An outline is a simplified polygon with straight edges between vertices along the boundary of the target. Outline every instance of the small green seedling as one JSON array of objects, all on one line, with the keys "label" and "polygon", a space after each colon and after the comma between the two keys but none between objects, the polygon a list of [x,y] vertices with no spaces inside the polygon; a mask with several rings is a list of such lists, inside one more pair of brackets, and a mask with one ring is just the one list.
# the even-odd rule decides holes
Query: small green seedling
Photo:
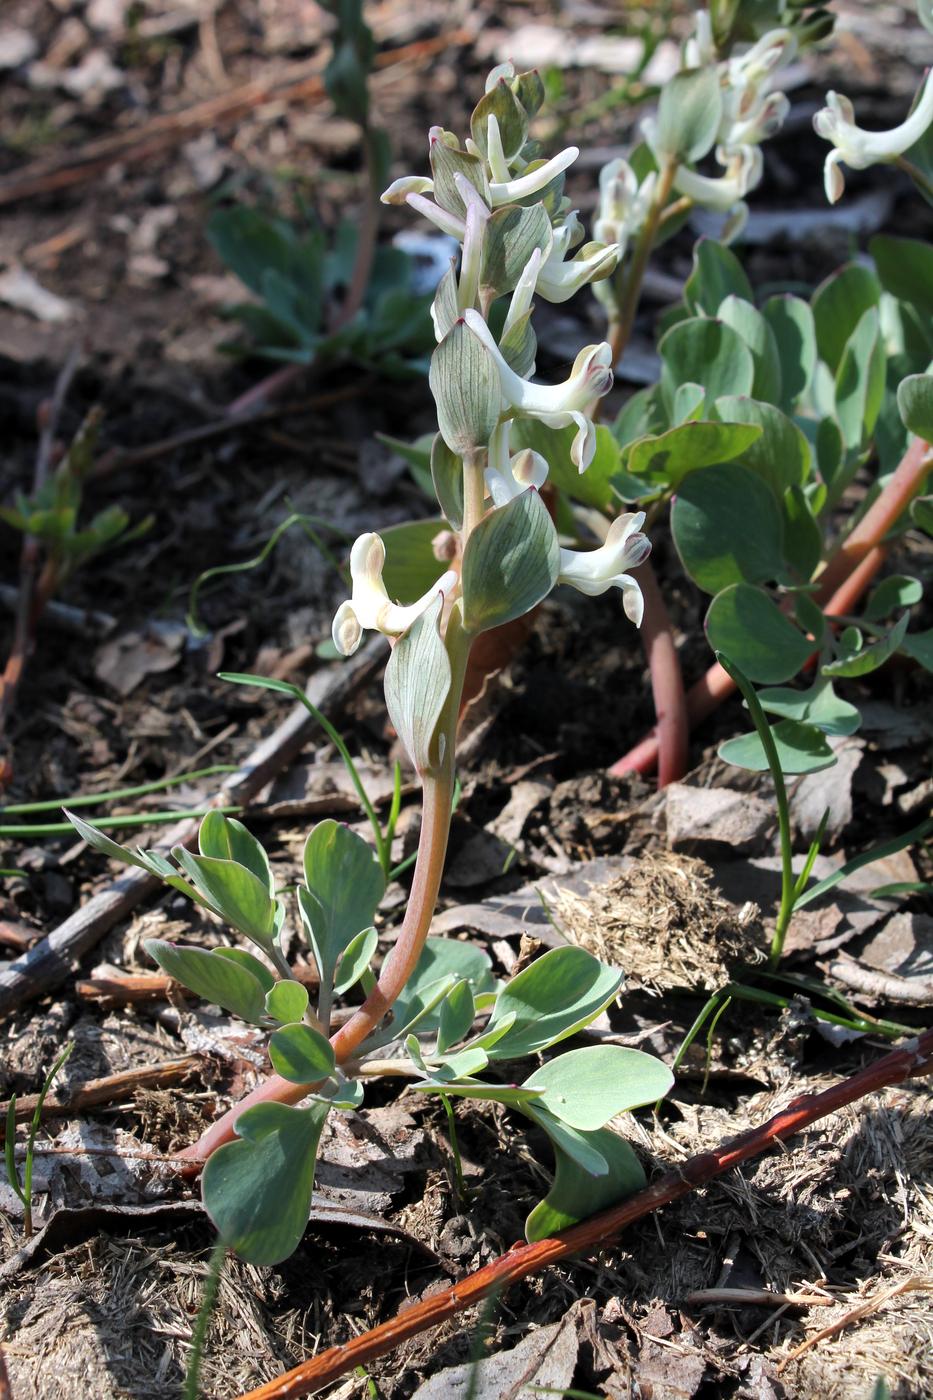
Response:
[{"label": "small green seedling", "polygon": [[6,1171],[9,1184],[21,1202],[24,1210],[23,1227],[24,1236],[28,1239],[33,1236],[32,1186],[35,1142],[41,1120],[44,1103],[55,1079],[74,1049],[74,1042],[69,1042],[56,1059],[43,1084],[29,1128],[26,1143],[22,1181],[17,1170],[15,1159],[16,1125],[16,1094],[9,1101],[5,1127],[4,1150]]}]

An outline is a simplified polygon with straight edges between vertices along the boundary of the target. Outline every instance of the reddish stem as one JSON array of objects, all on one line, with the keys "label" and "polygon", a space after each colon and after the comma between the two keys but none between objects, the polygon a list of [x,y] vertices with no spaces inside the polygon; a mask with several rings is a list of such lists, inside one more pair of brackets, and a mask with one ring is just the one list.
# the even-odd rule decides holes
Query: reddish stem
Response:
[{"label": "reddish stem", "polygon": [[694,1190],[830,1114],[866,1096],[933,1068],[933,1030],[927,1030],[912,1042],[822,1092],[800,1096],[760,1127],[754,1128],[710,1151],[692,1158],[624,1202],[546,1240],[529,1245],[519,1243],[501,1257],[456,1284],[409,1307],[389,1321],[319,1355],[276,1379],[240,1396],[238,1400],[295,1400],[331,1383],[351,1369],[367,1363],[491,1295],[498,1295],[517,1281],[576,1254],[605,1245],[625,1227]]},{"label": "reddish stem", "polygon": [[[815,598],[829,616],[849,614],[877,574],[887,556],[884,538],[919,491],[931,466],[929,445],[916,438],[911,444],[888,484],[860,522],[834,552],[818,580],[819,586]],[[734,682],[716,662],[687,692],[686,701],[688,727],[692,730],[713,712],[735,689]],[[649,775],[659,761],[659,730],[657,726],[609,769],[611,773],[636,772],[642,775]]]},{"label": "reddish stem", "polygon": [[[385,961],[377,985],[348,1022],[330,1038],[338,1064],[345,1063],[385,1017],[409,979],[424,947],[440,888],[450,824],[452,777],[449,764],[444,773],[426,780],[418,854],[411,891],[399,937]],[[295,1084],[273,1073],[210,1126],[198,1141],[180,1155],[192,1162],[186,1175],[194,1176],[213,1152],[236,1136],[236,1120],[247,1109],[266,1102],[297,1104],[316,1088],[316,1084]]]},{"label": "reddish stem", "polygon": [[[641,630],[641,637],[649,666],[655,711],[657,717],[656,742],[658,756],[659,788],[680,779],[687,770],[689,722],[681,668],[674,642],[672,624],[652,565],[649,559],[640,567],[639,578],[645,607]],[[614,775],[620,775],[629,770],[628,756],[608,770]]]}]

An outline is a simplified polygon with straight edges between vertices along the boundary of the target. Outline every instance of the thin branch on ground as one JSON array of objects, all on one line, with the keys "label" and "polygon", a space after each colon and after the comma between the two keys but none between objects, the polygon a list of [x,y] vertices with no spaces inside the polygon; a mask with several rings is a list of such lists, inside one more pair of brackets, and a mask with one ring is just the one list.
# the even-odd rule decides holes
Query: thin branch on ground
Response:
[{"label": "thin branch on ground", "polygon": [[608,1244],[626,1227],[757,1156],[823,1118],[871,1094],[916,1076],[933,1072],[933,1029],[820,1093],[799,1096],[760,1127],[753,1128],[709,1152],[692,1157],[628,1200],[555,1236],[532,1244],[517,1244],[504,1255],[454,1285],[410,1306],[387,1322],[317,1356],[280,1377],[240,1396],[237,1400],[296,1400],[330,1384],[355,1367],[368,1363],[514,1283],[581,1252],[591,1252]]}]

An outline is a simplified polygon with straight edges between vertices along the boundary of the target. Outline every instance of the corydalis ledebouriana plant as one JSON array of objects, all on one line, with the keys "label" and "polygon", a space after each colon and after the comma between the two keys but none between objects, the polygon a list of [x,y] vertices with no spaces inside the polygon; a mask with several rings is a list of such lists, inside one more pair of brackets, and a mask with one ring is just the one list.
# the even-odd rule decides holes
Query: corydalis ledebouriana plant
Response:
[{"label": "corydalis ledebouriana plant", "polygon": [[[760,144],[780,130],[790,106],[785,94],[772,88],[778,71],[793,59],[798,40],[789,28],[773,28],[743,53],[719,61],[709,12],[702,9],[697,15],[694,35],[683,46],[680,72],[671,90],[671,103],[685,109],[696,94],[689,91],[691,76],[704,75],[710,91],[687,139],[694,141],[705,117],[709,135],[698,149],[685,150],[674,137],[676,125],[665,120],[664,111],[643,121],[641,131],[656,166],[675,161],[672,189],[695,204],[728,215],[722,237],[727,243],[739,234],[749,216],[745,196],[759,184],[764,170]],[[655,196],[658,177],[656,169],[638,176],[631,162],[620,158],[609,163],[601,172],[599,208],[594,230],[596,238],[617,243],[623,251],[643,228]],[[712,149],[723,173],[717,176],[697,172],[695,163]]]},{"label": "corydalis ledebouriana plant", "polygon": [[[420,599],[404,607],[389,599],[383,580],[384,546],[378,534],[363,534],[351,550],[352,595],[337,611],[333,627],[334,644],[345,655],[355,651],[366,628],[399,637],[443,595],[445,617],[455,605],[468,633],[529,610],[560,581],[591,595],[619,587],[627,616],[638,625],[643,609],[640,589],[627,570],[644,561],[649,549],[641,514],[622,517],[604,546],[584,553],[560,546],[555,528],[536,494],[546,481],[549,465],[539,453],[511,448],[512,424],[532,418],[550,429],[573,428],[569,459],[581,473],[591,464],[597,441],[590,407],[612,387],[612,353],[607,343],[584,347],[563,382],[545,386],[534,381],[537,344],[530,321],[535,297],[561,303],[582,287],[612,274],[624,249],[613,237],[582,245],[583,227],[563,192],[565,172],[579,153],[573,146],[546,161],[527,132],[544,94],[537,73],[517,74],[510,63],[491,72],[464,145],[439,126],[430,130],[431,177],[411,176],[396,180],[383,195],[384,203],[407,204],[461,243],[461,256],[440,282],[431,310],[438,345],[429,377],[437,405],[440,430],[433,457],[464,478],[463,504],[455,491],[440,503],[459,534],[457,557]],[[501,297],[509,300],[498,338],[488,323],[490,308]],[[466,549],[472,532],[482,533],[484,545]]]}]

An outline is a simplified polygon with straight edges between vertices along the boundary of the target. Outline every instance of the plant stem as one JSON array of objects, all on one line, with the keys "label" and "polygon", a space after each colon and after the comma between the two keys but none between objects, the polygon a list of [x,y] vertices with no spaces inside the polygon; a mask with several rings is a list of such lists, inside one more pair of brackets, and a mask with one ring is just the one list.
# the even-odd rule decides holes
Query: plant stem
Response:
[{"label": "plant stem", "polygon": [[770,951],[769,964],[774,969],[780,961],[787,931],[795,905],[796,882],[793,871],[790,815],[782,767],[771,729],[755,690],[741,671],[719,652],[718,659],[723,668],[741,691],[765,752],[774,785],[778,812],[782,868],[782,888],[780,905]]},{"label": "plant stem", "polygon": [[902,155],[895,158],[894,164],[907,174],[925,194],[929,198],[933,198],[933,182],[922,169]]},{"label": "plant stem", "polygon": [[483,518],[485,508],[484,453],[478,452],[463,460],[464,501],[463,524],[461,535],[462,548],[464,551],[470,535]]},{"label": "plant stem", "polygon": [[[449,623],[448,634],[452,668],[451,689],[437,730],[445,735],[444,758],[437,769],[423,774],[423,807],[417,859],[405,916],[395,945],[387,957],[377,983],[355,1014],[330,1038],[338,1065],[343,1065],[386,1016],[414,970],[427,938],[439,891],[448,840],[454,784],[454,759],[457,716],[471,637],[462,631],[451,634]],[[317,1084],[295,1084],[273,1074],[224,1114],[182,1156],[191,1161],[191,1172],[197,1172],[208,1156],[235,1136],[235,1125],[241,1113],[257,1104],[271,1102],[298,1104]]]},{"label": "plant stem", "polygon": [[[898,467],[879,497],[844,542],[836,549],[819,579],[816,600],[830,616],[849,613],[875,577],[887,555],[883,539],[920,491],[931,466],[929,445],[916,438],[908,448]],[[692,730],[718,707],[735,689],[735,684],[719,664],[714,663],[686,694],[688,725]],[[652,771],[658,759],[658,734],[655,728],[611,767],[613,772],[632,771],[645,775]]]},{"label": "plant stem", "polygon": [[296,1400],[332,1383],[349,1370],[392,1351],[402,1343],[521,1280],[584,1251],[588,1253],[611,1242],[624,1228],[695,1190],[831,1114],[867,1096],[917,1075],[930,1073],[933,1063],[933,1030],[927,1030],[911,1042],[820,1093],[799,1096],[767,1122],[681,1164],[629,1199],[545,1241],[516,1245],[500,1258],[450,1287],[429,1296],[379,1326],[326,1351],[272,1381],[241,1396],[237,1400]]},{"label": "plant stem", "polygon": [[654,197],[644,224],[638,236],[621,295],[618,316],[609,323],[609,341],[613,354],[612,365],[618,365],[630,338],[639,300],[642,283],[647,265],[672,188],[678,162],[669,159],[661,169]]},{"label": "plant stem", "polygon": [[[639,581],[644,599],[644,615],[640,632],[642,644],[648,661],[657,725],[658,767],[658,787],[662,788],[682,778],[687,768],[689,725],[682,673],[674,641],[671,621],[650,558],[639,569]],[[613,776],[629,771],[624,765],[627,759],[622,759],[608,770]]]}]

